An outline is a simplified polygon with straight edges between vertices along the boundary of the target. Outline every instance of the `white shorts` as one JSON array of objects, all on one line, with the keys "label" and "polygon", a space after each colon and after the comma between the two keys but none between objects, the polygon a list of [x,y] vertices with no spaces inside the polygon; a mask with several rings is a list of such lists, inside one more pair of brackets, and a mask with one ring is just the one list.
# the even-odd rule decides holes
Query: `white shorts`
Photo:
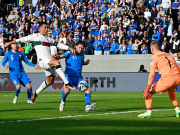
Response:
[{"label": "white shorts", "polygon": [[94,55],[102,55],[102,51],[94,51]]},{"label": "white shorts", "polygon": [[49,63],[51,59],[44,59],[39,61],[39,66],[43,69],[45,69],[45,73],[46,77],[48,76],[55,75],[55,67],[53,68],[52,69],[49,65]]}]

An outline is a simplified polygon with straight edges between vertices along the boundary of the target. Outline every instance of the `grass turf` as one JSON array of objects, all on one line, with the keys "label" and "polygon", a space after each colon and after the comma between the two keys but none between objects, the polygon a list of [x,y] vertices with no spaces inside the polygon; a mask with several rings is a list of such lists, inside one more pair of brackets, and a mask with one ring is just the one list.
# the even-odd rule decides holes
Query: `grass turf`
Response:
[{"label": "grass turf", "polygon": [[[145,107],[144,100],[141,96],[142,92],[92,92],[92,98],[91,103],[97,102],[97,107],[93,110],[89,112],[85,112],[84,93],[80,92],[71,92],[67,98],[67,100],[64,111],[60,112],[58,108],[61,100],[61,91],[53,92],[49,92],[43,91],[37,98],[35,104],[26,104],[27,98],[26,92],[21,92],[17,104],[12,103],[14,96],[14,92],[0,92],[0,135],[30,135],[34,134],[41,135],[50,135],[48,134],[57,135],[61,134],[64,135],[83,135],[81,134],[90,135],[118,135],[116,134],[126,135],[133,134],[133,135],[168,134],[179,134],[180,130],[180,118],[176,118],[174,108],[166,92],[160,95],[158,94],[153,95],[153,107],[152,109],[157,111],[152,112],[152,117],[149,119],[141,119],[136,116],[145,111]],[[180,96],[180,93],[176,93],[178,100]],[[42,120],[41,118],[52,118]],[[18,120],[27,120],[25,121],[16,121]]]}]

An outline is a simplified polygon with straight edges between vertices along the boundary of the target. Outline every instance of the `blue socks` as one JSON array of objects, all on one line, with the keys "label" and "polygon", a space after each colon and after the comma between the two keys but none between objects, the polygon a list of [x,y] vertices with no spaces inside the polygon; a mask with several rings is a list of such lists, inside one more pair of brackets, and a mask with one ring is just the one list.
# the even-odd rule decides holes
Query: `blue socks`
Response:
[{"label": "blue socks", "polygon": [[16,89],[15,90],[15,96],[18,97],[18,95],[20,92],[20,90]]},{"label": "blue socks", "polygon": [[91,97],[91,93],[85,93],[85,103],[86,105],[90,105]]},{"label": "blue socks", "polygon": [[66,100],[67,94],[66,96],[63,90],[62,95],[62,101],[65,102],[66,102]]},{"label": "blue socks", "polygon": [[27,89],[28,99],[28,100],[32,100],[31,99],[32,87],[29,89]]}]

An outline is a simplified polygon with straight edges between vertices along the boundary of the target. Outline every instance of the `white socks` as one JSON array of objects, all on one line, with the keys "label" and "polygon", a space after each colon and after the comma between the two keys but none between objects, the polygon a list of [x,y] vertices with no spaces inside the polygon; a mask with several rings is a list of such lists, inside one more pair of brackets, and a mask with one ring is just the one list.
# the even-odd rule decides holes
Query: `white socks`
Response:
[{"label": "white socks", "polygon": [[65,84],[68,84],[70,82],[66,79],[63,69],[62,70],[61,65],[57,65],[56,67],[56,71],[60,77],[61,77]]},{"label": "white socks", "polygon": [[46,88],[50,86],[50,85],[47,84],[45,80],[36,91],[37,96],[41,91],[42,91],[46,89]]}]

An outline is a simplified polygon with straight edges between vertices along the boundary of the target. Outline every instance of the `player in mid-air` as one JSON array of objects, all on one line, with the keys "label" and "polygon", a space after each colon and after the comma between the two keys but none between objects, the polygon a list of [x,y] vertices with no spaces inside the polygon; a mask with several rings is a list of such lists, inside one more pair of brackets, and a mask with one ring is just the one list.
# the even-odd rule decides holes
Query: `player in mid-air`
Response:
[{"label": "player in mid-air", "polygon": [[[72,55],[74,54],[70,51],[68,51],[61,55],[57,56],[54,55],[55,58],[58,59],[62,58],[66,58],[65,60],[66,66],[65,75],[70,83],[77,87],[78,83],[82,81],[83,81],[82,78],[81,73],[83,64],[84,65],[88,65],[90,60],[88,59],[85,63],[84,58],[84,52],[83,54],[84,46],[84,42],[79,40],[75,43],[76,55]],[[90,110],[94,109],[96,107],[96,103],[94,103],[91,105],[90,106],[91,96],[91,90],[88,86],[88,88],[85,92],[85,106],[86,104],[85,111],[88,112]],[[62,100],[60,104],[59,109],[61,111],[63,111],[66,101],[66,99],[69,93],[70,93],[70,89],[64,86],[64,91],[62,93]]]},{"label": "player in mid-air", "polygon": [[[152,97],[153,94],[157,93],[161,94],[162,93],[167,92],[175,108],[175,111],[176,117],[179,117],[180,113],[180,111],[176,97],[175,92],[180,83],[180,68],[172,55],[161,51],[160,50],[161,47],[160,42],[156,41],[153,41],[151,44],[151,51],[153,55],[150,60],[150,71],[149,75],[148,82],[147,86],[142,95],[145,100],[146,107],[147,111],[144,113],[137,116],[140,118],[150,118],[151,116]],[[155,69],[158,69],[161,76],[161,78],[153,84],[152,84],[155,74]]]},{"label": "player in mid-air", "polygon": [[65,84],[65,88],[66,87],[70,89],[75,91],[76,87],[70,84],[68,80],[66,78],[64,73],[62,69],[59,61],[55,59],[52,59],[51,55],[50,46],[51,44],[55,45],[59,48],[65,50],[71,50],[74,55],[76,53],[74,49],[65,45],[61,43],[56,42],[55,40],[46,36],[48,31],[48,26],[46,23],[42,23],[39,25],[40,29],[39,33],[35,33],[31,35],[24,37],[15,40],[7,43],[5,43],[4,47],[8,47],[11,44],[17,43],[21,43],[32,42],[32,44],[34,47],[36,51],[40,67],[43,69],[45,69],[45,73],[47,78],[33,94],[32,97],[32,101],[35,102],[35,100],[39,93],[44,90],[51,85],[54,81],[55,72],[57,72],[60,77],[61,77]]},{"label": "player in mid-air", "polygon": [[[31,95],[32,91],[31,80],[29,79],[25,73],[24,68],[22,64],[22,61],[24,61],[27,65],[35,67],[35,69],[40,69],[40,66],[38,65],[36,65],[28,61],[28,59],[25,55],[24,53],[18,51],[18,45],[16,44],[11,44],[12,50],[6,53],[5,58],[4,56],[2,64],[7,70],[9,67],[9,75],[11,79],[11,80],[15,86],[15,97],[13,101],[14,104],[16,104],[18,99],[18,96],[20,92],[21,84],[27,87],[27,91],[28,97],[27,103],[34,103],[31,100]],[[9,65],[6,64],[8,61]]]}]

